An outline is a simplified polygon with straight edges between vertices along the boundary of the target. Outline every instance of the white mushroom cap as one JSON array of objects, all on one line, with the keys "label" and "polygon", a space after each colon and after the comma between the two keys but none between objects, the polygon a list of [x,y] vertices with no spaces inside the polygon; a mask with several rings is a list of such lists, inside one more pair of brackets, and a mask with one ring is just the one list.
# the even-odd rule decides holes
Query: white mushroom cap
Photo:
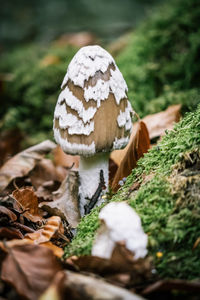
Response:
[{"label": "white mushroom cap", "polygon": [[127,145],[132,125],[131,117],[133,112],[130,104],[127,98],[127,94],[128,89],[124,79],[115,62],[111,55],[105,50],[99,46],[88,46],[80,49],[69,64],[68,69],[62,84],[62,90],[59,96],[55,110],[54,117],[54,133],[55,139],[65,152],[76,155],[92,155],[97,152],[107,152],[116,149],[121,149]]},{"label": "white mushroom cap", "polygon": [[127,249],[133,253],[135,259],[141,258],[145,257],[147,253],[147,248],[146,250],[148,240],[146,234],[144,233],[139,215],[125,202],[112,202],[108,204],[100,211],[99,218],[103,222],[100,228],[93,246],[92,251],[92,255],[101,257],[106,258],[110,258],[117,242],[124,242]]}]

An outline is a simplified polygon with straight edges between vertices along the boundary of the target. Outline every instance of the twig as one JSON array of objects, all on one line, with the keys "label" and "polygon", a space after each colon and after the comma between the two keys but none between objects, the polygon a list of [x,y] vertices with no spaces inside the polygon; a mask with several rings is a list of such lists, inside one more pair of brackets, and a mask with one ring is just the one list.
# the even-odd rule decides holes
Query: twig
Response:
[{"label": "twig", "polygon": [[106,188],[105,183],[104,177],[103,174],[103,170],[100,170],[100,181],[96,191],[92,197],[93,198],[88,198],[88,197],[85,199],[89,200],[89,203],[84,206],[85,212],[85,214],[88,214],[95,205],[97,202],[102,191],[102,190]]}]

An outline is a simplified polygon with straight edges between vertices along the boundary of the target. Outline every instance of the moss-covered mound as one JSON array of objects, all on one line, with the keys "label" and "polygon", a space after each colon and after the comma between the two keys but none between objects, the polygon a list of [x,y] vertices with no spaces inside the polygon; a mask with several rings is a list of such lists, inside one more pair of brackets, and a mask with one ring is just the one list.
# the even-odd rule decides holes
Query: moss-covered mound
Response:
[{"label": "moss-covered mound", "polygon": [[[200,234],[200,128],[200,104],[196,112],[187,114],[182,121],[175,126],[174,130],[169,132],[158,145],[154,147],[139,161],[138,166],[127,179],[126,185],[112,198],[112,201],[118,201],[127,200],[132,207],[137,211],[142,220],[143,227],[149,238],[149,253],[153,255],[156,268],[161,277],[167,277],[186,278],[190,279],[200,277],[200,242],[199,238]],[[90,253],[93,240],[98,224],[98,209],[94,210],[80,222],[77,235],[66,250],[67,255],[77,255]],[[141,183],[140,188],[136,191],[131,191],[131,186],[136,181]],[[157,254],[159,251],[159,258]]]},{"label": "moss-covered mound", "polygon": [[198,102],[198,95],[200,71],[200,6],[198,0],[174,0],[169,1],[154,13],[142,26],[132,33],[129,44],[125,50],[121,53],[117,59],[118,65],[128,83],[129,91],[129,97],[135,110],[142,117],[148,114],[163,110],[171,104],[182,103],[184,111],[193,110]]},{"label": "moss-covered mound", "polygon": [[54,110],[61,83],[66,72],[67,67],[76,50],[70,46],[60,47],[56,46],[44,47],[33,45],[14,50],[12,53],[5,54],[1,59],[0,67],[3,87],[2,85],[1,96],[2,101],[1,105],[0,116],[1,120],[0,129],[19,127],[27,136],[32,138],[31,143],[42,140],[50,134],[52,137],[52,124]]}]

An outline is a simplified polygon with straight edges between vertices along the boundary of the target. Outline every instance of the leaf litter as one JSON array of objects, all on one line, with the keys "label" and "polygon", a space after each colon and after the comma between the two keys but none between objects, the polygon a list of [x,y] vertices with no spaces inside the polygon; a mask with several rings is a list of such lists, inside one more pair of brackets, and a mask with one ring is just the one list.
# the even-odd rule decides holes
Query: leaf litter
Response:
[{"label": "leaf litter", "polygon": [[[109,296],[109,299],[116,299],[116,295],[121,295],[121,299],[143,299],[137,293],[143,294],[147,297],[155,292],[162,294],[164,289],[183,291],[188,285],[190,290],[199,292],[200,284],[191,285],[187,282],[169,282],[159,281],[154,271],[151,256],[134,260],[121,241],[117,244],[111,258],[107,259],[93,256],[73,256],[67,259],[63,259],[63,248],[71,241],[73,229],[77,227],[80,219],[78,208],[78,178],[76,170],[79,161],[79,157],[68,156],[51,141],[45,141],[23,151],[6,161],[0,170],[0,229],[1,277],[3,286],[0,291],[1,296],[5,296],[9,299],[16,299],[20,297],[27,299],[65,299],[67,295],[74,299],[96,299],[97,295]],[[164,112],[150,116],[134,125],[133,132],[129,145],[123,150],[115,151],[111,154],[111,166],[110,171],[113,178],[112,187],[115,192],[120,186],[119,182],[128,176],[137,163],[137,160],[150,148],[150,140],[163,135],[165,130],[172,128],[173,122],[178,121],[180,114],[180,106],[173,106]],[[139,188],[140,182],[135,182],[131,188],[131,192]],[[44,156],[53,151],[53,161]],[[9,284],[14,288],[10,294],[5,283]],[[198,239],[194,247],[199,244]],[[95,290],[91,287],[95,285]]]}]

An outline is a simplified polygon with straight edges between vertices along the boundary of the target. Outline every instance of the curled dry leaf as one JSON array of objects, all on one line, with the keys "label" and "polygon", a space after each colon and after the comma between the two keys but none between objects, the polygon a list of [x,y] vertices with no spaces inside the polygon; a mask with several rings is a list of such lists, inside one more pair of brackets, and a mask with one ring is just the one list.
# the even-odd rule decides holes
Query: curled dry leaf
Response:
[{"label": "curled dry leaf", "polygon": [[38,244],[46,242],[51,240],[52,237],[56,237],[54,236],[59,233],[63,235],[64,234],[64,230],[61,219],[59,216],[53,216],[49,218],[48,218],[46,223],[43,228],[40,229],[34,232],[35,233],[26,234],[26,238],[28,238],[34,241],[34,244]]},{"label": "curled dry leaf", "polygon": [[12,285],[16,290],[18,294],[26,299],[35,300],[43,293],[50,284],[56,273],[62,269],[60,263],[59,263],[51,250],[41,246],[37,245],[24,245],[22,246],[17,246],[8,249],[8,253],[2,265],[1,279],[6,282]]},{"label": "curled dry leaf", "polygon": [[28,187],[25,188],[17,189],[14,191],[13,190],[12,196],[15,201],[13,206],[24,214],[22,215],[33,222],[42,222],[43,220],[43,218],[41,212],[39,211],[38,204],[38,199],[33,189],[34,188]]},{"label": "curled dry leaf", "polygon": [[1,227],[0,230],[0,239],[8,239],[6,240],[15,239],[23,239],[24,236],[23,235],[20,230],[14,227]]},{"label": "curled dry leaf", "polygon": [[181,112],[181,105],[179,104],[177,105],[173,105],[168,107],[165,111],[150,115],[147,116],[143,118],[143,121],[146,125],[149,132],[150,139],[152,139],[156,137],[159,137],[165,134],[165,130],[170,130],[173,128],[174,124],[180,120],[181,115],[180,110]]},{"label": "curled dry leaf", "polygon": [[[2,217],[5,216],[9,219],[8,220],[13,222],[17,220],[17,218],[16,214],[6,207],[1,205],[0,206],[0,216],[2,221]],[[1,224],[1,220],[0,222]]]},{"label": "curled dry leaf", "polygon": [[67,221],[71,227],[75,228],[78,224],[80,217],[78,205],[78,172],[70,170],[68,175],[62,183],[61,188],[60,186],[59,190],[54,193],[54,201],[50,202],[42,202],[39,206],[53,215],[58,215],[63,219]]},{"label": "curled dry leaf", "polygon": [[102,299],[117,300],[115,299],[124,300],[122,299],[131,300],[140,300],[145,299],[124,289],[113,285],[107,282],[102,279],[91,276],[81,274],[70,271],[62,271],[58,272],[51,285],[45,292],[39,300],[49,300],[53,294],[53,299],[57,299],[61,300],[68,299],[74,300],[81,299]]},{"label": "curled dry leaf", "polygon": [[39,244],[42,246],[49,248],[53,251],[56,256],[61,257],[63,256],[64,252],[60,247],[58,247],[50,242],[51,238],[55,238],[58,236],[65,238],[65,242],[67,239],[63,236],[64,230],[60,217],[56,216],[55,216],[48,218],[46,224],[40,229],[34,232],[26,234],[24,238],[22,237],[17,237],[17,236],[14,238],[23,238],[22,240],[16,240],[18,239],[11,240],[5,243],[1,242],[0,243],[0,247],[3,251],[7,251],[7,249],[9,249],[19,245],[20,246],[30,244]]},{"label": "curled dry leaf", "polygon": [[[9,241],[3,242],[0,241],[0,247],[4,252],[8,252],[9,249],[14,247],[17,246],[22,246],[32,244],[30,245],[34,244],[34,240],[29,239],[31,238],[26,237],[22,239],[14,239]],[[39,244],[41,246],[49,249],[53,251],[54,255],[60,258],[64,255],[64,253],[63,249],[55,245],[51,242],[47,242]]]},{"label": "curled dry leaf", "polygon": [[53,150],[56,146],[56,144],[49,140],[47,140],[43,142],[27,149],[19,153],[9,160],[1,167],[0,172],[0,192],[4,190],[12,180],[18,177],[23,177],[29,173],[34,167],[36,163],[44,157],[44,155],[48,153]]},{"label": "curled dry leaf", "polygon": [[116,150],[111,153],[111,159],[119,166],[115,175],[111,186],[113,191],[115,192],[119,189],[120,185],[119,186],[119,181],[126,177],[131,173],[132,169],[136,167],[137,162],[148,150],[150,146],[150,141],[148,131],[144,122],[140,121],[134,126],[132,133],[129,143],[124,150]]}]

